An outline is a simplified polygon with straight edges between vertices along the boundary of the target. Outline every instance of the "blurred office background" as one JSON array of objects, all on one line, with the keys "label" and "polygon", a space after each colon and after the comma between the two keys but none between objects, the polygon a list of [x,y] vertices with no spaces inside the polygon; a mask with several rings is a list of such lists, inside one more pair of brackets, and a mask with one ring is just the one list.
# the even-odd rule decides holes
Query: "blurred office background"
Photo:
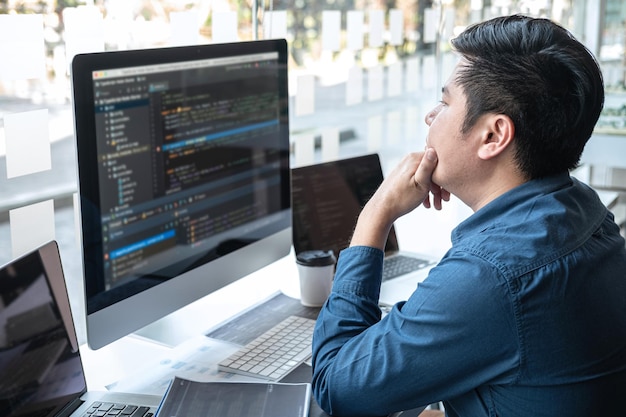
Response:
[{"label": "blurred office background", "polygon": [[[439,92],[456,60],[449,47],[449,39],[472,23],[500,15],[519,13],[550,18],[564,25],[596,55],[604,72],[607,97],[606,108],[576,174],[605,194],[606,202],[623,226],[626,215],[626,55],[624,51],[626,32],[626,2],[619,0],[181,0],[0,0],[0,265],[52,238],[60,243],[63,262],[75,310],[80,310],[82,276],[77,219],[75,213],[77,182],[69,67],[72,57],[77,53],[238,41],[279,37],[288,39],[290,54],[291,137],[293,166],[302,165],[378,151],[383,157],[384,170],[390,169],[405,152],[423,149],[427,130],[423,117],[439,98]],[[415,242],[413,249],[439,254],[449,244],[447,236]],[[440,222],[453,225],[469,214],[465,209],[454,208],[438,213],[434,225]]]}]

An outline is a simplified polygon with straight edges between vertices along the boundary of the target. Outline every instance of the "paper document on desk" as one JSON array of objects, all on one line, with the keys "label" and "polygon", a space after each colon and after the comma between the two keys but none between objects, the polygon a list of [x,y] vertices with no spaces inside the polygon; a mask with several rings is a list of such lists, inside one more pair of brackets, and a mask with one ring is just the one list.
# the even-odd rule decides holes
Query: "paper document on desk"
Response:
[{"label": "paper document on desk", "polygon": [[307,417],[309,412],[311,393],[311,385],[306,383],[248,382],[197,382],[177,377],[172,380],[168,390],[157,412],[156,417]]}]

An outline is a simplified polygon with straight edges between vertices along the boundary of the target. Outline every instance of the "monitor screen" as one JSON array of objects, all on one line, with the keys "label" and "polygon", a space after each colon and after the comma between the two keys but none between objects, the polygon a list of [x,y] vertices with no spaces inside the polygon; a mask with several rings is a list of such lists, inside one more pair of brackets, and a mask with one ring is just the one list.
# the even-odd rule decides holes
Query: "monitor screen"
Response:
[{"label": "monitor screen", "polygon": [[287,68],[287,49],[285,40],[266,40],[224,44],[109,52],[77,55],[71,64],[77,149],[88,344],[97,348],[153,322],[195,300],[288,254],[291,246],[291,226]]}]

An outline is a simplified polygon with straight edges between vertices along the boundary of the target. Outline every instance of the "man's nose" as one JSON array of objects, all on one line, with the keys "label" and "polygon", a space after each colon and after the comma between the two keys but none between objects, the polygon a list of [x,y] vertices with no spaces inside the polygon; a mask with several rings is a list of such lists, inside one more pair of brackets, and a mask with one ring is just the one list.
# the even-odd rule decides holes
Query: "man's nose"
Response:
[{"label": "man's nose", "polygon": [[437,106],[427,113],[425,117],[425,122],[429,127],[435,118],[439,111],[440,107],[440,105],[437,105]]}]

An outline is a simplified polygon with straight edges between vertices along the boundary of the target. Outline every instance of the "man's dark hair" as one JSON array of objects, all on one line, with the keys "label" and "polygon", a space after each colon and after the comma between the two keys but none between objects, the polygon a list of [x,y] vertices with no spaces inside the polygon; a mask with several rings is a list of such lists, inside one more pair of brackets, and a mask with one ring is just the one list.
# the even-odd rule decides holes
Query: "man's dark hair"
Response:
[{"label": "man's dark hair", "polygon": [[460,69],[456,80],[466,95],[467,107],[463,131],[468,131],[481,116],[488,113],[507,114],[515,124],[515,156],[518,167],[528,178],[539,178],[577,168],[585,145],[591,135],[604,104],[604,89],[601,71],[593,55],[564,28],[549,20],[515,15],[496,18],[470,27],[452,41],[453,48],[469,63]]}]

